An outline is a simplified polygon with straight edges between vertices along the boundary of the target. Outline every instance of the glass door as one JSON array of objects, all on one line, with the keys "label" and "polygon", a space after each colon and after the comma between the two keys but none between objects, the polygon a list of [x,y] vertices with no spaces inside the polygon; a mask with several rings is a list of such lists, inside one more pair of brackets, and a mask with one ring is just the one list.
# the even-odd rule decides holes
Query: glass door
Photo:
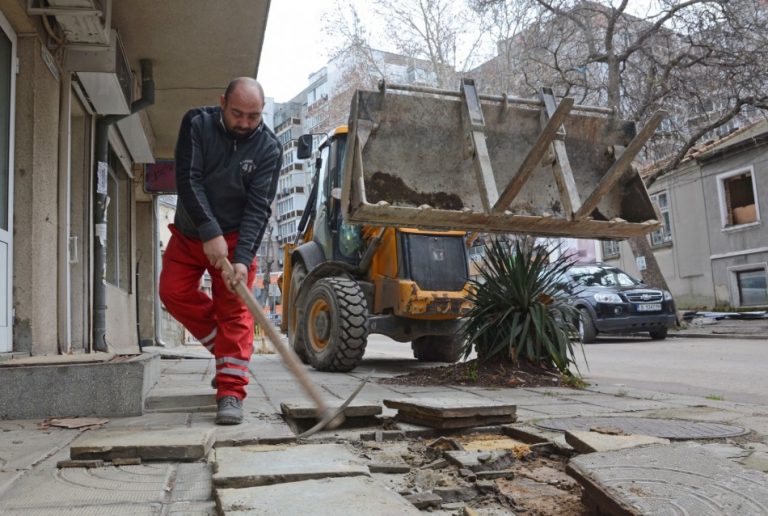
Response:
[{"label": "glass door", "polygon": [[16,60],[16,37],[5,17],[0,12],[0,352],[12,352],[12,310],[11,290],[12,268],[12,187],[14,119]]}]

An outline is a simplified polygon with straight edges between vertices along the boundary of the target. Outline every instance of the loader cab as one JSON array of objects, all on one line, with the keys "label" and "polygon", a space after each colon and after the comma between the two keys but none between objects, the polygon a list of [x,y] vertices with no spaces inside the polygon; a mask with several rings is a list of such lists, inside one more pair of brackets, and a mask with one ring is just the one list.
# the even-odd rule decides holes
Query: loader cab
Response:
[{"label": "loader cab", "polygon": [[[314,213],[312,231],[313,239],[323,250],[326,260],[341,261],[355,266],[358,262],[363,245],[359,226],[346,224],[343,220],[341,206],[342,173],[344,165],[347,137],[347,126],[340,126],[319,146],[319,156],[315,163],[316,170],[313,180],[313,188],[317,191],[313,209]],[[311,153],[311,135],[303,135],[299,142],[299,157],[308,156],[307,147]]]}]

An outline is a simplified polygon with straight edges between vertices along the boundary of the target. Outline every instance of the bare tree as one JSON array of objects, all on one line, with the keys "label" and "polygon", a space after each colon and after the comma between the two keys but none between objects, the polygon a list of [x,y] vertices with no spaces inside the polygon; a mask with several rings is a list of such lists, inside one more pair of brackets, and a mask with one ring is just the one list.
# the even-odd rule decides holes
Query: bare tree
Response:
[{"label": "bare tree", "polygon": [[496,58],[508,64],[508,72],[520,78],[511,91],[520,95],[532,95],[540,85],[554,86],[560,94],[576,96],[577,100],[613,107],[618,115],[642,123],[661,107],[672,114],[650,146],[648,158],[666,157],[662,171],[674,169],[693,145],[719,128],[752,113],[754,109],[768,109],[768,67],[764,66],[768,53],[768,5],[760,0],[658,0],[658,9],[637,13],[628,13],[629,1],[541,0],[472,0],[472,7],[481,12],[507,10],[514,13],[525,12],[534,20],[514,36],[514,45],[506,46],[511,55],[500,55]]},{"label": "bare tree", "polygon": [[[643,12],[628,12],[630,1],[540,0],[473,0],[471,6],[481,12],[507,10],[527,13],[534,20],[513,36],[514,45],[499,46],[499,67],[518,80],[511,85],[511,93],[530,96],[541,85],[553,86],[559,94],[574,96],[580,102],[611,106],[622,117],[644,123],[657,109],[666,109],[671,115],[646,148],[646,161],[658,160],[654,174],[647,179],[649,185],[660,175],[677,167],[692,147],[714,136],[722,135],[768,107],[768,66],[768,4],[760,0],[659,0]],[[635,257],[645,257],[647,269],[643,271],[643,280],[652,285],[667,288],[646,237],[629,240]]]}]

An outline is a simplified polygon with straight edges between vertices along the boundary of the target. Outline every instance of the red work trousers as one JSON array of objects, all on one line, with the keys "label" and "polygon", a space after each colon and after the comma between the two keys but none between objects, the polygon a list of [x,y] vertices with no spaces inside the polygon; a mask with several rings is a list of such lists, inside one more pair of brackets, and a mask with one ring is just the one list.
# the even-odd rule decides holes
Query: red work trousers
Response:
[{"label": "red work trousers", "polygon": [[[159,282],[159,295],[169,313],[177,320],[216,357],[217,398],[230,395],[243,400],[246,395],[245,387],[248,383],[248,366],[253,350],[254,329],[252,316],[246,306],[237,295],[227,289],[220,270],[215,269],[204,254],[202,241],[184,236],[171,224],[172,236],[163,257],[163,264]],[[206,269],[212,278],[212,298],[200,289],[200,281]],[[231,260],[238,237],[238,233],[225,234]],[[249,268],[247,284],[250,291],[255,278],[255,261]]]}]

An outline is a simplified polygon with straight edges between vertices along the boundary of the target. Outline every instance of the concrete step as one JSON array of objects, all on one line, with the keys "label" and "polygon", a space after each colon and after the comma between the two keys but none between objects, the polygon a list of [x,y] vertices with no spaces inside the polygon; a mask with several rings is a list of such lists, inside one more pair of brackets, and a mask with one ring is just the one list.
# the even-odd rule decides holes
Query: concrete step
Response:
[{"label": "concrete step", "polygon": [[38,357],[0,362],[0,419],[43,419],[53,417],[121,417],[142,415],[147,392],[157,381],[160,368],[160,357],[152,354],[132,355],[118,355],[94,353],[90,356],[80,355],[61,355]]}]

